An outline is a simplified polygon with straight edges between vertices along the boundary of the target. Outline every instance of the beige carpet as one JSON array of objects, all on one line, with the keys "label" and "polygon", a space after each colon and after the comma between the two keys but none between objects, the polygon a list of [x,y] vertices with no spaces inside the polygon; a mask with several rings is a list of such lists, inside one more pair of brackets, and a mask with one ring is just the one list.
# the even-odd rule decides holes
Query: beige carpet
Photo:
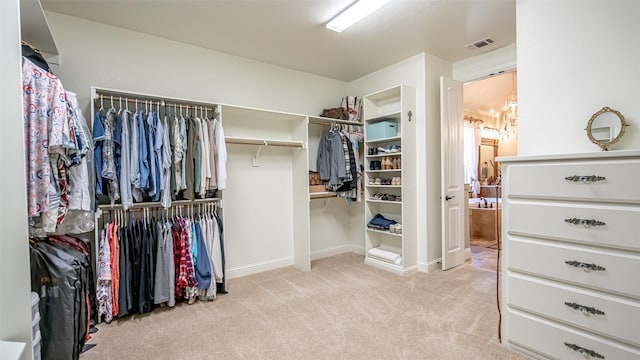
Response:
[{"label": "beige carpet", "polygon": [[402,277],[363,264],[363,257],[355,254],[344,254],[312,262],[312,272],[304,272],[291,267],[229,280],[229,294],[223,295],[213,302],[179,306],[169,310],[157,309],[151,314],[99,325],[99,330],[89,342],[98,346],[81,355],[81,360],[104,359],[416,359],[527,359],[501,346],[497,341],[496,274],[467,264],[448,272],[420,273]]}]

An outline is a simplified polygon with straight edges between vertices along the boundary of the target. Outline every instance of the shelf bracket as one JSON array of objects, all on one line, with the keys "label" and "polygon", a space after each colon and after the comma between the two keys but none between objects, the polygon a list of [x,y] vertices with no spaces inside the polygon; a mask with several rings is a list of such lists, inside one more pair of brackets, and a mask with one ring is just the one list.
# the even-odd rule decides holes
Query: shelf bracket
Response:
[{"label": "shelf bracket", "polygon": [[260,145],[256,146],[252,157],[252,166],[254,167],[258,167],[259,165],[259,156],[261,151],[263,147],[268,145],[268,142],[265,140],[263,145]]}]

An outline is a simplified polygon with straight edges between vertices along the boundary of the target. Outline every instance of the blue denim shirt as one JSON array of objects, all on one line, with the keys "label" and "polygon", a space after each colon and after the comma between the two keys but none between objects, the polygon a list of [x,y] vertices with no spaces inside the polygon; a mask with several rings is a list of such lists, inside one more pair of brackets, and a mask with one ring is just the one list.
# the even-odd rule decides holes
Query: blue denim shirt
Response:
[{"label": "blue denim shirt", "polygon": [[144,116],[142,110],[140,110],[135,115],[136,119],[136,123],[138,127],[138,156],[140,175],[140,189],[146,191],[149,187],[149,172],[148,153],[147,138],[145,126]]},{"label": "blue denim shirt", "polygon": [[101,111],[97,111],[94,115],[94,118],[92,130],[92,136],[94,144],[94,160],[96,175],[96,195],[102,195],[102,148],[103,142],[105,138],[105,132],[104,128],[103,123],[104,116]]}]

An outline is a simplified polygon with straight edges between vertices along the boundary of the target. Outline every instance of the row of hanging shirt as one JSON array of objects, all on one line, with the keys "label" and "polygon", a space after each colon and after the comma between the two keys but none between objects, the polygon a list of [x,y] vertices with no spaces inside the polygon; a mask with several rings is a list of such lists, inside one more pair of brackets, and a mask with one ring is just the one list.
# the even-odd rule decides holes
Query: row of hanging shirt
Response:
[{"label": "row of hanging shirt", "polygon": [[98,277],[96,295],[98,306],[98,316],[109,322],[115,317],[121,317],[129,314],[150,312],[155,307],[163,303],[172,308],[177,302],[184,301],[190,304],[197,300],[214,300],[218,293],[226,293],[224,262],[224,244],[222,222],[215,209],[211,204],[199,205],[200,211],[194,214],[193,205],[178,209],[177,214],[171,217],[156,217],[147,212],[140,217],[117,210],[115,218],[105,223],[100,235],[99,250]]},{"label": "row of hanging shirt", "polygon": [[[99,110],[94,114],[93,125],[93,133],[96,181],[95,188],[96,195],[107,195],[112,205],[119,199],[125,210],[133,206],[134,202],[149,201],[160,201],[164,208],[170,207],[172,199],[189,199],[213,197],[216,190],[226,189],[226,146],[224,140],[224,133],[216,112],[211,119],[203,112],[184,115],[180,105],[180,111],[173,114],[170,104],[162,116],[160,102],[151,102],[145,101],[145,109],[138,108],[138,99],[134,112],[128,109],[129,99],[125,98],[125,108],[122,107],[122,98],[119,98],[119,109],[115,108],[113,98],[111,98],[111,107],[105,110],[101,94]],[[174,104],[173,111],[177,110]]]},{"label": "row of hanging shirt", "polygon": [[79,108],[75,94],[65,90],[60,79],[23,57],[22,62],[23,115],[27,184],[27,204],[31,236],[40,236],[51,232],[63,233],[68,232],[79,233],[93,230],[93,189],[89,184],[93,183],[91,168],[93,149],[91,135],[86,122]]},{"label": "row of hanging shirt", "polygon": [[364,138],[362,126],[357,125],[339,124],[332,124],[329,130],[321,137],[318,150],[317,161],[317,168],[320,175],[320,180],[324,182],[326,190],[340,193],[338,196],[357,201],[361,201],[362,185],[362,175],[363,171],[358,154],[359,143],[363,141]]}]

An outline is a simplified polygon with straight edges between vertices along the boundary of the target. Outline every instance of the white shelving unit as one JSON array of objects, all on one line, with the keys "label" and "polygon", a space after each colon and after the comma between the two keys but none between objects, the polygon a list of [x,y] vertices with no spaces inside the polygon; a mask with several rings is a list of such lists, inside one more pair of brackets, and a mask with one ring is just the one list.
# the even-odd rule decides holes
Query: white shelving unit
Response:
[{"label": "white shelving unit", "polygon": [[[365,263],[402,275],[417,271],[417,220],[416,215],[417,201],[415,197],[416,183],[415,156],[416,138],[415,109],[416,97],[414,88],[402,84],[365,96],[364,101],[365,144],[364,148],[365,184]],[[378,214],[402,224],[401,234],[384,230],[369,228],[368,223]],[[384,138],[374,138],[370,126],[382,122],[397,123],[397,133]],[[400,177],[400,184],[376,184],[375,179],[386,180]],[[390,169],[383,168],[382,162],[388,158],[395,160],[396,166]],[[379,153],[378,148],[386,148],[390,146],[400,146],[400,151]],[[374,247],[390,256],[384,257],[369,253]],[[383,200],[373,196],[380,193],[391,195],[393,200]],[[401,255],[401,260],[397,261],[397,255]],[[371,155],[370,149],[376,149]],[[382,163],[376,167],[377,162]],[[400,201],[396,200],[400,196]]]},{"label": "white shelving unit", "polygon": [[262,264],[260,270],[265,270],[286,266],[290,260],[289,250],[293,247],[293,264],[303,270],[310,271],[309,196],[308,181],[307,116],[231,105],[221,105],[220,110],[228,156],[228,184],[234,184],[223,191],[225,202],[224,215],[227,232],[226,238],[235,240],[227,244],[231,265],[241,268],[246,264],[234,264],[234,251],[241,252],[254,263]]}]

